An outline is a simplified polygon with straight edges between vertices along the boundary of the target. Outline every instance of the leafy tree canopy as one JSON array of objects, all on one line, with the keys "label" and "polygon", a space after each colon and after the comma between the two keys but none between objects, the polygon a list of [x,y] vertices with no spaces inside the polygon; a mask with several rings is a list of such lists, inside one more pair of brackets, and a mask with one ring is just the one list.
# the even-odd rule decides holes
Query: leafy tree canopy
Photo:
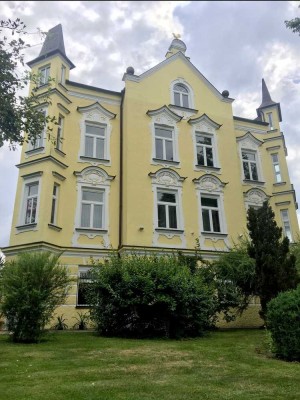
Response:
[{"label": "leafy tree canopy", "polygon": [[[285,23],[286,27],[292,30],[292,32],[297,33],[300,35],[300,18],[298,17],[297,17],[293,19],[288,21],[289,20],[285,21]],[[300,4],[298,7],[300,8]]]},{"label": "leafy tree canopy", "polygon": [[[24,50],[31,46],[25,42],[24,38],[27,34],[24,23],[18,18],[14,21],[10,20],[0,20],[0,123],[0,148],[7,141],[11,149],[15,149],[17,144],[23,145],[24,141],[34,143],[37,137],[44,129],[45,125],[51,122],[55,123],[55,119],[45,115],[40,110],[40,106],[46,103],[50,104],[49,95],[50,86],[43,94],[38,93],[38,86],[39,76],[26,72],[19,72],[24,70]],[[19,94],[31,82],[34,84],[35,88],[29,96],[23,96]],[[47,131],[49,138],[51,135],[52,128],[47,125]],[[24,134],[27,133],[27,138]]]}]

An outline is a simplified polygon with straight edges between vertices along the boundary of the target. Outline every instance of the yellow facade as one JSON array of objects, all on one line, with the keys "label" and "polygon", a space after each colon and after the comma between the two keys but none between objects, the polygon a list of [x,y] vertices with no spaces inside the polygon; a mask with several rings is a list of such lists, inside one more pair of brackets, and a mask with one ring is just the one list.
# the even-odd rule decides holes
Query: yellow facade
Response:
[{"label": "yellow facade", "polygon": [[[51,103],[44,110],[64,123],[54,127],[52,141],[45,136],[36,146],[24,144],[19,167],[19,176],[9,248],[2,249],[9,259],[21,251],[49,250],[62,253],[61,261],[75,278],[86,271],[92,255],[95,259],[104,257],[113,249],[123,252],[130,251],[182,251],[192,255],[198,238],[204,258],[214,258],[234,244],[246,231],[246,213],[249,206],[259,207],[265,199],[269,199],[278,223],[293,242],[299,233],[297,218],[295,193],[288,174],[284,137],[280,129],[281,113],[279,104],[272,101],[267,89],[263,85],[263,104],[257,109],[258,117],[254,120],[232,116],[232,100],[225,91],[221,93],[202,75],[185,55],[185,45],[181,40],[174,39],[164,60],[158,65],[138,76],[134,74],[133,68],[129,67],[124,75],[125,88],[119,93],[69,81],[70,71],[74,66],[66,56],[62,47],[44,49],[38,58],[29,63],[34,73],[43,73],[49,65],[48,74],[55,79],[51,84]],[[66,304],[59,309],[57,314],[63,313],[72,323],[78,302],[77,284],[75,282]],[[241,319],[237,326],[251,326],[246,313],[245,322]],[[38,89],[41,94],[50,88],[46,83]],[[258,309],[254,303],[248,311],[248,316]],[[57,141],[57,135],[63,139]]]}]

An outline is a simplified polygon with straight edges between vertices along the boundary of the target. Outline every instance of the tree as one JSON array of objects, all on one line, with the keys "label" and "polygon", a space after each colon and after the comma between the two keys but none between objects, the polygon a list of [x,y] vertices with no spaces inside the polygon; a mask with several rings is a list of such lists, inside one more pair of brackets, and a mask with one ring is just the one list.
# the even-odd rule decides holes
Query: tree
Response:
[{"label": "tree", "polygon": [[59,305],[64,301],[70,281],[66,268],[58,264],[59,256],[46,252],[39,253],[21,253],[16,259],[6,263],[0,270],[0,296],[1,298],[0,311],[6,318],[8,330],[12,332],[13,341],[18,342],[38,342],[46,325],[50,320],[55,309]]},{"label": "tree", "polygon": [[274,218],[275,214],[266,200],[262,207],[256,210],[250,207],[247,214],[248,221],[247,226],[251,240],[248,246],[248,255],[255,260],[254,294],[260,298],[261,306],[261,316],[265,321],[268,302],[275,297],[281,292],[295,288],[299,282],[299,278],[295,264],[296,260],[294,255],[289,253],[289,239],[286,237],[282,238],[282,228],[278,227]]},{"label": "tree", "polygon": [[[292,30],[292,32],[296,33],[297,32],[300,36],[300,18],[298,17],[295,18],[291,20],[285,22],[286,27]],[[300,8],[300,4],[298,7]]]},{"label": "tree", "polygon": [[[14,149],[17,143],[22,145],[24,141],[34,143],[37,137],[44,129],[46,124],[48,136],[51,136],[52,129],[49,123],[55,123],[57,119],[46,116],[40,111],[39,106],[43,103],[50,103],[50,97],[49,88],[43,93],[37,93],[37,86],[29,96],[23,96],[18,94],[31,82],[36,85],[38,84],[39,76],[28,73],[23,73],[19,71],[24,69],[24,50],[29,46],[23,39],[26,34],[24,23],[18,19],[10,21],[0,21],[0,32],[1,36],[0,43],[0,147],[3,146],[5,141],[9,142],[10,148]],[[9,34],[6,36],[2,33],[4,32]],[[24,137],[26,132],[27,138]],[[50,78],[49,82],[53,81]]]}]

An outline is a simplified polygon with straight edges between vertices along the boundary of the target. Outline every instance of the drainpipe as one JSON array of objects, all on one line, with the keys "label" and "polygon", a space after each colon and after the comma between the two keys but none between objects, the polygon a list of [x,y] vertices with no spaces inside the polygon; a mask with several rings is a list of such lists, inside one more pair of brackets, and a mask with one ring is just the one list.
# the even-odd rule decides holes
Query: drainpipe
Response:
[{"label": "drainpipe", "polygon": [[122,242],[123,236],[122,238],[123,220],[123,103],[125,95],[125,87],[121,92],[120,118],[120,177],[119,198],[119,235],[118,254],[119,258],[120,256],[120,251],[122,246]]}]

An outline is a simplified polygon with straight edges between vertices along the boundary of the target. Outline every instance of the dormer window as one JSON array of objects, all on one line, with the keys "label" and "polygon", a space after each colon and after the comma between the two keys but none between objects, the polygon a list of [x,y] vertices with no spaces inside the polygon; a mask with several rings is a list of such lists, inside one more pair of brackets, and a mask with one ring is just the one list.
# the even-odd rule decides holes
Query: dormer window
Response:
[{"label": "dormer window", "polygon": [[42,86],[48,83],[50,75],[50,64],[39,69],[39,86]]},{"label": "dormer window", "polygon": [[180,83],[176,83],[173,88],[174,96],[174,103],[175,105],[183,107],[188,108],[190,107],[189,102],[189,92],[186,86]]}]

